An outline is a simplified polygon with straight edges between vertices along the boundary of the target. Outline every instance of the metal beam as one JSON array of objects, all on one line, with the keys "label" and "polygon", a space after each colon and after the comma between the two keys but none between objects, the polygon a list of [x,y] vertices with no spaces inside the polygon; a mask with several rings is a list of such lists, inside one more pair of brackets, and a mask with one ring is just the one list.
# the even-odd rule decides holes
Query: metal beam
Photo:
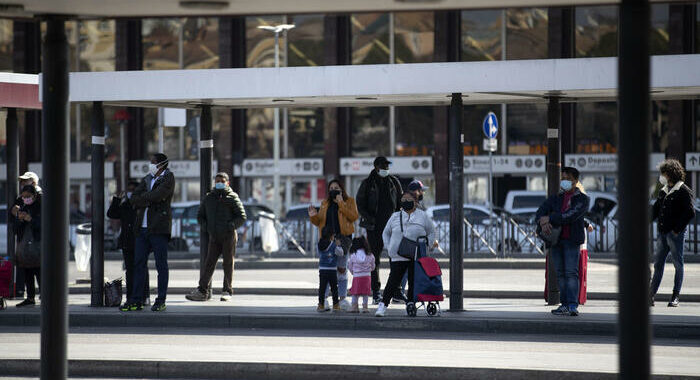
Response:
[{"label": "metal beam", "polygon": [[[212,120],[211,107],[207,105],[201,106],[200,125],[200,140],[199,144],[200,150],[200,199],[204,199],[205,195],[212,189],[212,167],[214,144],[212,134]],[[205,266],[204,263],[208,252],[209,237],[206,228],[200,228],[200,278]]]},{"label": "metal beam", "polygon": [[[19,137],[17,113],[15,108],[7,108],[6,127],[6,188],[7,211],[11,210],[18,195],[18,181],[17,181],[19,169]],[[11,256],[15,251],[15,236],[13,223],[7,223],[7,251]],[[10,287],[10,297],[16,296],[17,285],[16,276],[18,268],[14,267],[12,273],[12,277]]]},{"label": "metal beam", "polygon": [[650,61],[649,56],[650,14],[649,3],[645,0],[624,0],[619,9],[619,44],[618,79],[619,99],[618,103],[619,131],[618,197],[619,201],[619,230],[618,251],[619,309],[618,318],[620,379],[646,380],[650,378],[650,357],[649,276],[648,258],[649,248],[649,177],[648,172],[651,134],[649,116]]},{"label": "metal beam", "polygon": [[104,123],[104,114],[101,102],[94,102],[92,108],[92,126],[91,181],[91,190],[92,194],[91,199],[92,218],[91,227],[91,255],[90,262],[91,284],[91,306],[96,307],[104,306],[104,298],[103,294],[104,282],[104,186],[105,179],[104,176],[105,146]]},{"label": "metal beam", "polygon": [[[550,97],[548,104],[548,116],[547,139],[548,143],[547,160],[547,181],[548,187],[547,192],[548,196],[556,195],[559,190],[561,163],[561,141],[560,136],[561,130],[560,126],[561,106],[557,97]],[[560,296],[556,271],[551,255],[551,249],[547,249],[546,256],[547,254],[547,303],[550,305],[557,305],[560,301]]]},{"label": "metal beam", "polygon": [[42,113],[42,163],[45,191],[42,197],[41,210],[42,215],[41,230],[42,271],[41,276],[41,368],[40,372],[42,380],[59,380],[67,378],[68,282],[69,190],[68,174],[69,154],[69,129],[67,124],[69,113],[68,95],[69,89],[68,71],[69,67],[68,46],[63,17],[49,16],[46,21],[47,28],[42,51],[43,86],[41,91],[43,100]]},{"label": "metal beam", "polygon": [[464,236],[463,185],[463,151],[462,147],[463,135],[463,111],[462,94],[453,92],[449,112],[449,134],[448,138],[449,164],[449,176],[450,232],[450,311],[463,311],[463,264]]}]

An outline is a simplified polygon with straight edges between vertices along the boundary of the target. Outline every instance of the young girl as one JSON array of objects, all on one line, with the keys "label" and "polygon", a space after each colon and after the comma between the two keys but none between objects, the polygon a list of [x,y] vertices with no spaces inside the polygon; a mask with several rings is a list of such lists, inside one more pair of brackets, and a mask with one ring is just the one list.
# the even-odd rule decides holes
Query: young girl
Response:
[{"label": "young girl", "polygon": [[350,292],[352,298],[351,313],[359,313],[359,307],[358,302],[359,296],[363,296],[363,313],[368,313],[368,296],[372,295],[371,282],[370,274],[375,268],[375,261],[374,257],[369,251],[367,240],[363,237],[353,238],[350,250],[351,255],[348,261],[347,268],[353,276],[352,286]]}]

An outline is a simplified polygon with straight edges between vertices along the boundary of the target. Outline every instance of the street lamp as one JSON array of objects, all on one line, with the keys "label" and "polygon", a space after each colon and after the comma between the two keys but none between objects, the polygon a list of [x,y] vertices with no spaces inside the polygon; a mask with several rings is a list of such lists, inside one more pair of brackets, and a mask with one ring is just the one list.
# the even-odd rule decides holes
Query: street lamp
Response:
[{"label": "street lamp", "polygon": [[[279,162],[280,156],[280,148],[279,140],[280,136],[279,123],[279,108],[274,108],[273,161],[274,166],[273,181],[273,201],[275,214],[280,218],[281,209],[281,205],[279,193],[280,187]],[[258,29],[270,31],[274,33],[275,37],[274,43],[275,47],[275,68],[279,68],[279,35],[280,33],[294,28],[296,26],[292,24],[281,24],[276,26],[268,26],[266,25],[258,26]]]}]

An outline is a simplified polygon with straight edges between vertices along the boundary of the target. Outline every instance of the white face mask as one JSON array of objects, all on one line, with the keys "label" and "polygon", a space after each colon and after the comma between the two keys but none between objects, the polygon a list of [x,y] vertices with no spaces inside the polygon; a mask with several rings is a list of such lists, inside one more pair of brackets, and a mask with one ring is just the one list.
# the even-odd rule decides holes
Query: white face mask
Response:
[{"label": "white face mask", "polygon": [[157,173],[160,168],[159,167],[164,165],[169,161],[163,161],[163,162],[156,164],[150,163],[149,166],[149,173],[153,176],[155,177]]},{"label": "white face mask", "polygon": [[389,170],[387,169],[382,169],[378,170],[378,175],[381,177],[387,177],[389,174]]},{"label": "white face mask", "polygon": [[668,186],[668,181],[666,177],[660,174],[659,181],[663,186]]},{"label": "white face mask", "polygon": [[126,195],[127,199],[131,199],[133,193],[131,192],[127,192]]}]

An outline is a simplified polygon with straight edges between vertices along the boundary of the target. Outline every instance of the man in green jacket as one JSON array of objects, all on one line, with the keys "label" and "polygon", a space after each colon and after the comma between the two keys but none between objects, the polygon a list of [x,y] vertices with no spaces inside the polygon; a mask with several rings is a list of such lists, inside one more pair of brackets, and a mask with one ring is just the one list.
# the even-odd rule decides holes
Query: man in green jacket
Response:
[{"label": "man in green jacket", "polygon": [[202,233],[209,233],[208,249],[203,268],[200,272],[199,286],[186,296],[187,300],[198,301],[205,301],[209,298],[208,293],[211,286],[212,278],[219,256],[223,256],[224,279],[221,301],[229,301],[232,295],[232,284],[235,250],[237,242],[237,229],[246,221],[246,213],[238,195],[229,187],[229,177],[227,173],[221,172],[216,174],[214,189],[207,194],[201,202],[197,217]]}]

